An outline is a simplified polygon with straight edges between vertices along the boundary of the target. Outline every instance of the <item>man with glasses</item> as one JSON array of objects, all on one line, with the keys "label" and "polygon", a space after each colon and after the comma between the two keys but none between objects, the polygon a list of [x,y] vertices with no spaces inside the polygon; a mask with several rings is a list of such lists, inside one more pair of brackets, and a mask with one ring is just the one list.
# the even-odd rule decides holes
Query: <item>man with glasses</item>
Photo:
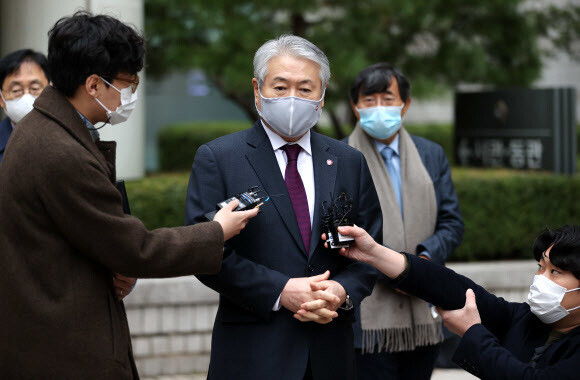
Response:
[{"label": "man with glasses", "polygon": [[11,53],[0,59],[0,105],[7,116],[0,124],[0,164],[10,136],[16,124],[27,114],[32,110],[34,101],[48,84],[49,80],[47,70],[47,58],[42,54],[29,49],[23,49]]},{"label": "man with glasses", "polygon": [[127,119],[136,103],[137,73],[144,67],[145,39],[135,30],[112,17],[79,12],[73,16],[60,19],[49,32],[48,65],[51,82],[34,103],[33,109],[18,125],[11,138],[5,158],[0,167],[0,328],[0,375],[7,379],[127,379],[138,378],[132,355],[129,328],[123,305],[115,288],[113,272],[130,277],[167,277],[216,273],[221,267],[224,243],[238,233],[259,210],[232,212],[238,201],[232,202],[217,213],[213,221],[193,226],[147,230],[141,221],[123,213],[122,197],[115,186],[115,142],[101,141],[94,125],[98,123],[117,124]]},{"label": "man with glasses", "polygon": [[[383,238],[382,243],[396,250],[413,254],[441,265],[460,243],[463,235],[464,227],[457,196],[451,178],[450,166],[443,150],[439,145],[420,137],[409,135],[403,124],[403,118],[411,104],[411,84],[403,74],[390,64],[382,62],[370,66],[362,70],[353,81],[350,92],[351,106],[358,123],[346,142],[364,154],[377,191],[382,212]],[[426,302],[398,291],[385,276],[377,281],[371,294],[357,310],[358,316],[354,325],[357,376],[359,380],[381,379],[386,380],[411,379],[415,380],[430,379],[442,340],[441,321]]]}]

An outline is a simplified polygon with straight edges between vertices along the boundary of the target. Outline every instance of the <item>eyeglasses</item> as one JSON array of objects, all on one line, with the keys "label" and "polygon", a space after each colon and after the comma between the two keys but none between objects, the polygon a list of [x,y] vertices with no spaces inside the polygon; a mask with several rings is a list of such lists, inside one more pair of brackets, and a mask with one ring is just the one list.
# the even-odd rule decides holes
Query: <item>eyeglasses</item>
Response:
[{"label": "eyeglasses", "polygon": [[126,79],[117,77],[113,77],[112,79],[122,81],[127,83],[131,83],[131,87],[132,93],[135,93],[137,89],[140,82],[140,79],[138,75],[136,75],[136,77],[134,81],[133,81]]},{"label": "eyeglasses", "polygon": [[6,100],[14,100],[19,98],[23,96],[27,92],[33,96],[38,97],[44,88],[44,86],[39,84],[34,84],[27,89],[19,85],[8,89],[1,89],[6,95]]}]

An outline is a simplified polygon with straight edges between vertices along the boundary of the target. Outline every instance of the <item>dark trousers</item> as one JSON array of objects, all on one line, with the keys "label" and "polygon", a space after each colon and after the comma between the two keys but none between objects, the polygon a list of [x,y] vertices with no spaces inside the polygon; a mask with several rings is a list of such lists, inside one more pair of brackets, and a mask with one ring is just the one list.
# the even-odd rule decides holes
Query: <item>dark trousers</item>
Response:
[{"label": "dark trousers", "polygon": [[304,377],[303,376],[303,380],[313,380],[312,370],[311,368],[310,359],[308,359],[308,362]]},{"label": "dark trousers", "polygon": [[397,353],[374,352],[370,354],[362,354],[360,350],[356,350],[356,367],[358,380],[401,380],[405,379],[416,380],[429,380],[431,376],[439,350],[439,344],[432,346],[424,346],[411,351],[395,352]]},{"label": "dark trousers", "polygon": [[444,341],[441,343],[441,347],[436,362],[436,368],[459,368],[459,366],[452,361],[453,356],[460,343],[461,339],[457,334],[451,333],[448,329],[443,326]]}]

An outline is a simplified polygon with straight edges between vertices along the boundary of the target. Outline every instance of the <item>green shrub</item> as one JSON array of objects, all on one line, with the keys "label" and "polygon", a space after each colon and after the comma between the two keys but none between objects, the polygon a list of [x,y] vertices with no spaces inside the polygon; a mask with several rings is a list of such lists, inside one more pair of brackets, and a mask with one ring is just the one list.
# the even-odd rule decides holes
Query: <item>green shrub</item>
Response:
[{"label": "green shrub", "polygon": [[465,225],[465,232],[463,242],[450,259],[454,261],[465,261],[532,258],[531,248],[535,238],[544,227],[554,228],[567,224],[580,224],[580,204],[577,200],[580,189],[580,176],[569,177],[542,173],[516,173],[506,170],[463,170],[454,171],[454,183],[459,199]]},{"label": "green shrub", "polygon": [[[531,258],[531,247],[536,236],[546,226],[554,228],[566,224],[580,224],[580,203],[576,200],[580,192],[580,176],[571,177],[539,173],[518,172],[510,170],[454,169],[453,176],[455,187],[459,197],[466,228],[462,244],[450,258],[451,261],[468,261]],[[188,179],[188,172],[158,175],[127,183],[127,190],[133,215],[139,217],[149,229],[183,225],[185,201]]]},{"label": "green shrub", "polygon": [[453,144],[453,126],[450,124],[423,124],[419,125],[412,125],[406,126],[407,131],[414,135],[420,136],[441,145],[450,163],[454,163]]},{"label": "green shrub", "polygon": [[197,149],[202,145],[219,137],[248,128],[250,124],[237,121],[227,121],[225,122],[189,122],[170,125],[161,130],[158,135],[159,153],[159,162],[161,171],[177,171],[190,169],[194,159]]},{"label": "green shrub", "polygon": [[189,177],[187,173],[176,173],[170,174],[157,175],[134,181],[127,181],[126,187],[132,215],[136,216],[143,221],[147,228],[152,229],[167,227],[183,226],[185,218],[185,197],[187,190]]}]

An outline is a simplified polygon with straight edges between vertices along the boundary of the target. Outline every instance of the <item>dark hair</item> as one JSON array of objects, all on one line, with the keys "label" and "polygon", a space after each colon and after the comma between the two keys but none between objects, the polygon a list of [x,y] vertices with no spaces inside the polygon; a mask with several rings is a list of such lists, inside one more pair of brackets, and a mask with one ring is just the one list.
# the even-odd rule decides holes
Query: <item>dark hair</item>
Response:
[{"label": "dark hair", "polygon": [[367,67],[360,72],[352,83],[350,91],[350,99],[355,104],[358,102],[359,94],[368,95],[382,92],[386,92],[391,83],[393,76],[397,82],[401,98],[405,103],[410,95],[410,84],[406,77],[393,66],[387,63],[378,63]]},{"label": "dark hair", "polygon": [[120,73],[136,74],[142,70],[145,52],[145,45],[143,36],[133,28],[110,16],[104,15],[94,15],[85,11],[78,11],[73,16],[61,18],[49,32],[48,59],[48,65],[53,85],[67,97],[72,97],[80,85],[84,84],[88,76],[96,74],[110,81]]},{"label": "dark hair", "polygon": [[4,82],[6,77],[19,71],[22,64],[26,62],[30,62],[38,64],[43,71],[48,80],[50,80],[48,72],[48,65],[47,58],[41,53],[28,49],[23,49],[12,52],[0,59],[0,87],[4,89]]},{"label": "dark hair", "polygon": [[535,259],[539,261],[546,250],[552,245],[549,257],[552,264],[564,270],[572,272],[577,279],[580,279],[580,226],[574,225],[566,225],[555,230],[551,230],[547,228],[538,236],[534,244],[533,250]]}]

